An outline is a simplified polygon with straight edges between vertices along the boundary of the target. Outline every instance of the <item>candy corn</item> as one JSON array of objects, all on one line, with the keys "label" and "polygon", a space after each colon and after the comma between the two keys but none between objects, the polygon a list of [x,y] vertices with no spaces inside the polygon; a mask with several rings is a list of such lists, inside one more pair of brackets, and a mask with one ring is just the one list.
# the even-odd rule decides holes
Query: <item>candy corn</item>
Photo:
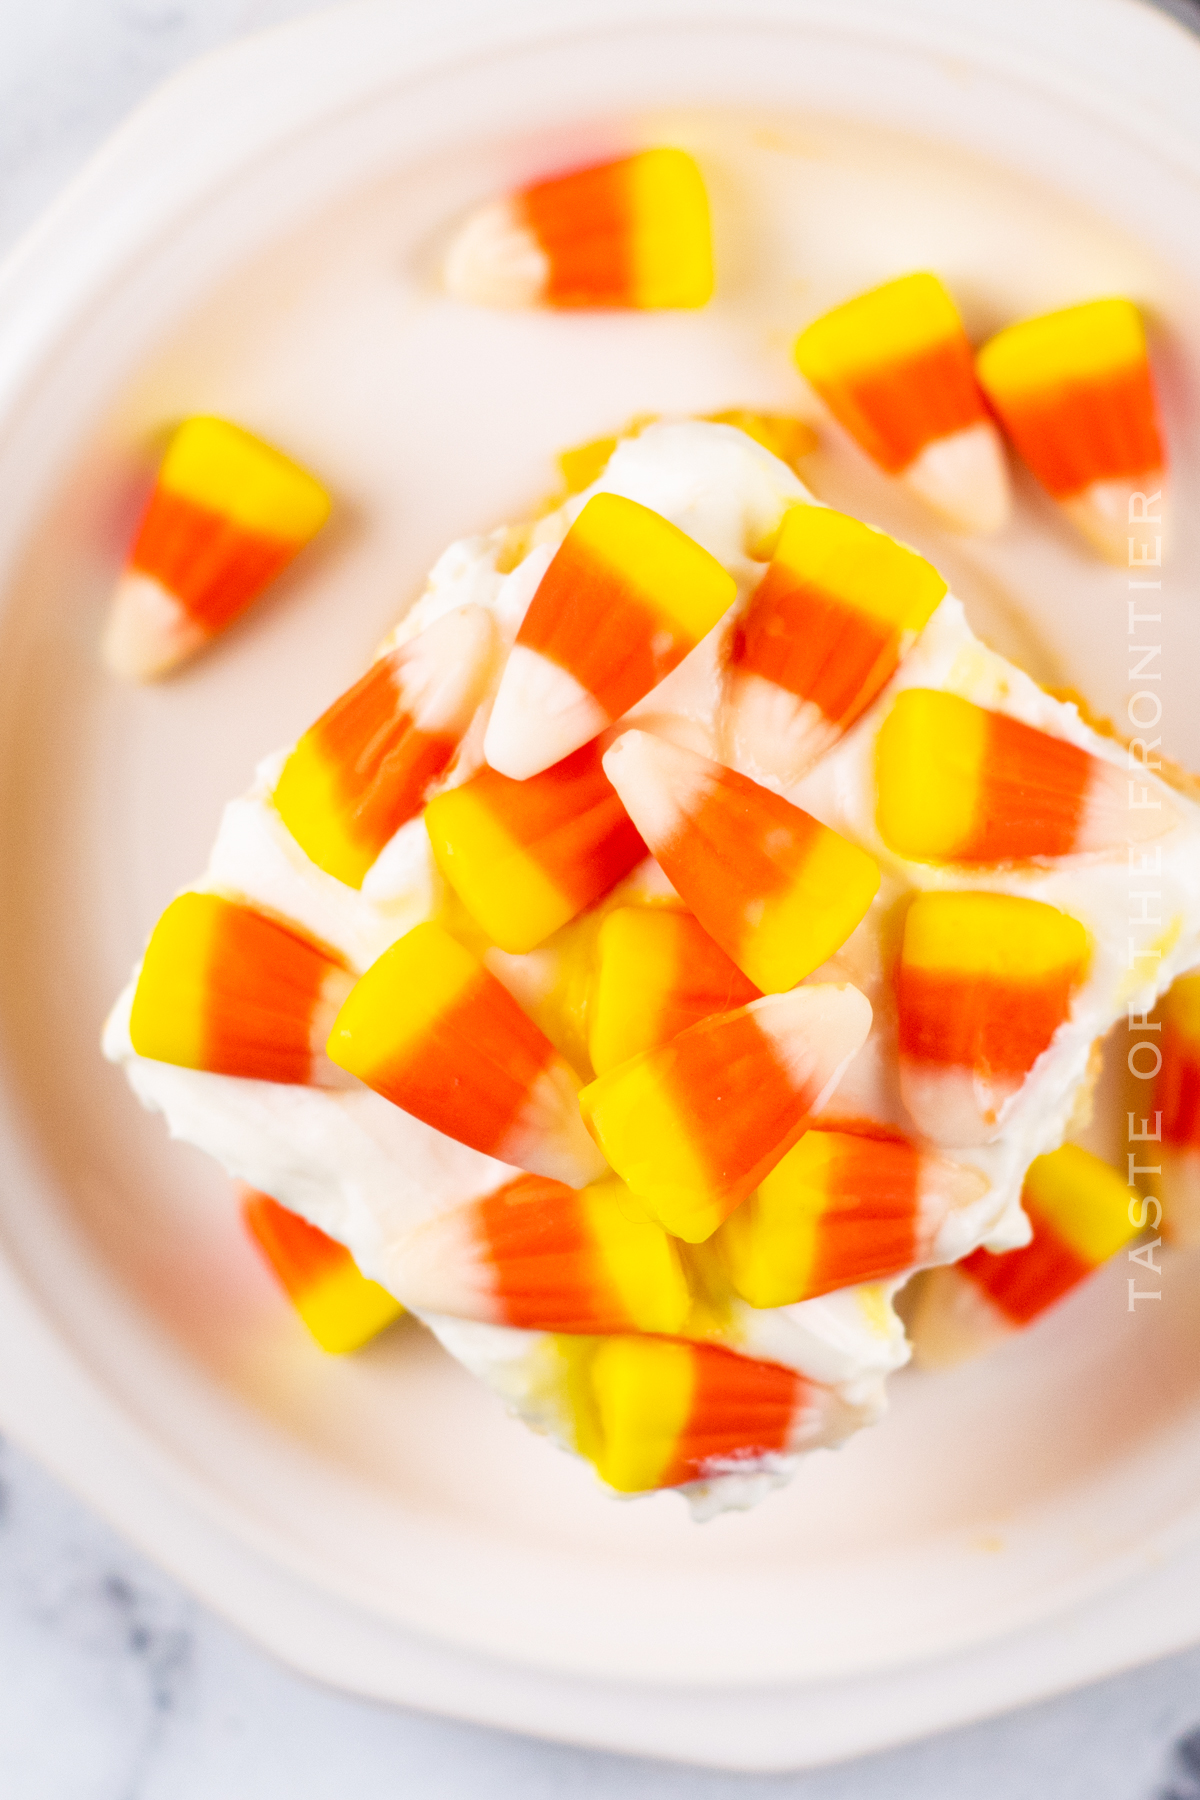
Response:
[{"label": "candy corn", "polygon": [[466,783],[436,797],[426,808],[425,821],[437,866],[478,925],[499,948],[512,953],[527,953],[594,901],[646,856],[646,849],[606,775],[595,747],[588,745],[528,781],[518,782],[485,767]]},{"label": "candy corn", "polygon": [[[1125,299],[1105,299],[1051,313],[1002,330],[980,350],[977,361],[979,379],[1017,450],[1041,483],[1103,556],[1124,565],[1141,534],[1130,528],[1161,522],[1165,460],[1143,326],[1137,308]],[[1138,558],[1157,562],[1139,546]]]},{"label": "candy corn", "polygon": [[836,308],[807,327],[794,346],[797,365],[836,418],[883,471],[900,477],[954,527],[971,532],[993,532],[1005,522],[1010,501],[1002,446],[988,417],[974,374],[971,349],[952,298],[934,275],[920,272],[886,283]]},{"label": "candy corn", "polygon": [[947,692],[912,687],[899,694],[877,737],[877,824],[883,840],[897,854],[917,861],[991,864],[1099,852],[1164,833],[1178,821],[1168,802],[1156,799],[1150,807],[1130,808],[1129,781],[1121,768],[1088,753],[1079,746]]},{"label": "candy corn", "polygon": [[733,637],[723,731],[732,751],[783,782],[793,782],[876,698],[948,589],[945,581],[927,561],[886,535],[830,508],[799,504],[787,512],[772,561]]},{"label": "candy corn", "polygon": [[751,1305],[760,1308],[789,1305],[840,1288],[892,1277],[931,1258],[940,1228],[951,1211],[979,1199],[988,1185],[982,1174],[919,1151],[906,1141],[877,1139],[831,1131],[809,1130],[764,1179],[757,1190],[722,1226],[714,1242],[736,1291]]},{"label": "candy corn", "polygon": [[1162,1117],[1149,1122],[1146,1128],[1161,1130],[1162,1187],[1165,1232],[1174,1243],[1187,1244],[1200,1241],[1200,972],[1178,978],[1169,991],[1162,1009],[1161,1065],[1155,1085],[1153,1107]]},{"label": "candy corn", "polygon": [[275,806],[298,843],[318,867],[356,889],[394,832],[420,811],[428,790],[450,763],[483,695],[494,651],[495,629],[489,612],[473,605],[457,609],[382,658],[304,734],[285,764],[274,793]]},{"label": "candy corn", "polygon": [[917,1360],[927,1367],[949,1365],[976,1354],[1035,1319],[1095,1271],[1135,1236],[1139,1228],[1131,1218],[1131,1193],[1118,1171],[1078,1146],[1066,1145],[1030,1164],[1021,1198],[1034,1232],[1029,1245],[996,1256],[981,1248],[952,1267],[939,1268],[924,1276],[910,1328]]},{"label": "candy corn", "polygon": [[708,1016],[733,1010],[761,996],[758,990],[690,914],[660,907],[634,907],[614,909],[602,923],[595,948],[595,968],[587,1000],[588,1048],[595,1073],[602,1074],[643,1051],[657,1047]]},{"label": "candy corn", "polygon": [[590,498],[558,549],[532,599],[503,673],[485,740],[485,755],[493,768],[518,780],[534,775],[592,739],[658,684],[708,632],[736,598],[735,579],[705,550],[659,514],[621,495],[605,493]]},{"label": "candy corn", "polygon": [[504,987],[442,927],[430,921],[406,933],[367,970],[345,1002],[329,1034],[328,1053],[332,1060],[389,1100],[450,1137],[499,1160],[580,1187],[604,1173],[604,1163],[582,1127],[577,1104],[578,1078]]},{"label": "candy corn", "polygon": [[1091,943],[1083,924],[1051,906],[1025,898],[978,892],[941,892],[919,894],[908,910],[897,974],[900,1088],[903,1100],[918,1129],[935,1141],[953,1146],[987,1143],[998,1134],[1003,1111],[1070,1013],[1073,993],[1086,975]]},{"label": "candy corn", "polygon": [[273,1268],[299,1314],[321,1348],[336,1355],[358,1349],[401,1315],[403,1308],[385,1288],[361,1275],[348,1249],[266,1195],[245,1188],[242,1200],[242,1213],[245,1224]]},{"label": "candy corn", "polygon": [[879,867],[869,855],[775,793],[691,751],[641,731],[627,731],[606,753],[603,766],[629,813],[669,880],[709,934],[757,987],[767,993],[785,991],[826,960],[840,946],[866,913],[880,882]]},{"label": "candy corn", "polygon": [[154,678],[190,657],[228,626],[262,591],[326,521],[330,498],[312,476],[258,438],[220,418],[195,417],[182,424],[171,439],[116,592],[103,646],[105,661],[116,674],[138,680]]},{"label": "candy corn", "polygon": [[587,1367],[578,1428],[579,1446],[608,1486],[626,1494],[668,1488],[771,1462],[826,1440],[835,1424],[837,1404],[832,1395],[786,1367],[746,1358],[713,1346],[634,1336],[616,1336],[601,1342]]},{"label": "candy corn", "polygon": [[650,1332],[671,1335],[681,1330],[692,1302],[677,1250],[666,1233],[646,1216],[621,1183],[611,1178],[580,1191],[527,1174],[479,1200],[428,1221],[402,1239],[392,1253],[390,1268],[392,1283],[411,1307],[497,1324],[560,1333]]},{"label": "candy corn", "polygon": [[141,1056],[207,1072],[289,1084],[336,1085],[339,1079],[323,1053],[330,1025],[355,980],[337,953],[253,907],[210,893],[186,892],[169,904],[153,930],[138,977],[130,1019],[131,1046]]},{"label": "candy corn", "polygon": [[597,1078],[579,1096],[583,1119],[612,1166],[667,1230],[689,1242],[705,1241],[781,1159],[819,1111],[869,1032],[872,1008],[853,986],[802,987],[787,995],[772,995],[692,1026],[660,1048],[642,1053]]},{"label": "candy corn", "polygon": [[694,160],[680,150],[661,148],[574,171],[537,183],[472,215],[453,241],[445,263],[445,283],[454,298],[494,306],[544,305],[557,308],[693,308],[706,304],[714,286],[707,195]]}]

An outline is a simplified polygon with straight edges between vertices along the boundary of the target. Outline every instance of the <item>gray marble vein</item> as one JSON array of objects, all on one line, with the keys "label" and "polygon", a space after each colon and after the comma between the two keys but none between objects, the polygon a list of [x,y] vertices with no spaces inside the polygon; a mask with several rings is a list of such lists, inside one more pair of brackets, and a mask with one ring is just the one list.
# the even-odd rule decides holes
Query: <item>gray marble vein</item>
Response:
[{"label": "gray marble vein", "polygon": [[548,1745],[346,1698],[293,1676],[226,1628],[18,1451],[4,1446],[0,1456],[0,1788],[5,1800],[332,1800],[355,1792],[464,1800],[812,1800],[1200,1800],[1200,1650],[1024,1712],[860,1762],[804,1775],[752,1777],[700,1772]]}]

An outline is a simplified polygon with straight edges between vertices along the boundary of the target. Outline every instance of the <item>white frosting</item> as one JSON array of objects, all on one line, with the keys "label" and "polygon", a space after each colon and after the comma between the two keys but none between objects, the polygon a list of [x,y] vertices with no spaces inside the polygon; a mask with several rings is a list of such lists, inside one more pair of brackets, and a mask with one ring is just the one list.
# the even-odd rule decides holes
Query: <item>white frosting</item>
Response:
[{"label": "white frosting", "polygon": [[[944,1153],[984,1172],[991,1186],[981,1200],[951,1217],[938,1235],[937,1260],[952,1261],[981,1241],[998,1250],[1028,1239],[1018,1193],[1029,1160],[1062,1142],[1093,1043],[1131,1004],[1146,1008],[1177,973],[1200,962],[1200,808],[1162,788],[1180,823],[1148,853],[1161,849],[1162,960],[1128,968],[1130,874],[1124,853],[1067,860],[1051,868],[969,873],[903,862],[881,844],[874,823],[873,743],[895,694],[903,686],[941,687],[1068,739],[1124,768],[1124,753],[971,635],[958,601],[948,595],[874,707],[787,795],[826,823],[869,848],[884,868],[881,892],[857,931],[812,981],[854,981],[876,1009],[872,1034],[835,1093],[827,1121],[864,1115],[910,1128],[895,1085],[894,1017],[880,936],[898,897],[912,888],[979,887],[1034,896],[1081,918],[1093,936],[1094,958],[1072,1014],[1011,1105],[1000,1141],[980,1149]],[[123,1064],[142,1103],[163,1113],[172,1134],[206,1148],[233,1174],[272,1194],[351,1249],[363,1272],[387,1285],[391,1246],[418,1220],[498,1187],[513,1171],[434,1131],[360,1085],[324,1092],[202,1073],[138,1058],[128,1039],[132,982],[105,1027],[104,1053]],[[705,546],[738,581],[738,600],[726,618],[628,718],[718,759],[722,648],[733,621],[756,585],[785,508],[811,498],[786,465],[732,427],[691,422],[659,424],[618,445],[600,481],[534,527],[528,556],[508,575],[496,570],[505,532],[453,544],[438,562],[421,597],[384,647],[406,640],[453,608],[472,602],[491,610],[507,648],[560,539],[592,491],[620,492],[663,514]],[[229,804],[200,886],[263,904],[335,946],[358,971],[437,907],[440,880],[419,818],[398,831],[357,892],[316,869],[292,839],[269,800],[286,751],[263,762],[250,794]],[[768,1313],[737,1304],[723,1342],[788,1365],[835,1390],[861,1423],[878,1415],[886,1375],[907,1360],[908,1346],[890,1302],[895,1283],[833,1294]],[[567,1442],[570,1428],[556,1409],[545,1334],[430,1318],[442,1343],[535,1426]],[[749,1503],[790,1471],[794,1458],[779,1458],[770,1470],[730,1472],[698,1486],[692,1498],[700,1512]],[[553,984],[556,951],[550,946],[523,957],[490,955],[493,971],[528,1006]],[[455,786],[480,766],[488,709],[483,705],[445,782]],[[670,892],[658,866],[648,863],[629,880],[630,892]],[[1156,777],[1138,772],[1137,782],[1160,792]]]}]

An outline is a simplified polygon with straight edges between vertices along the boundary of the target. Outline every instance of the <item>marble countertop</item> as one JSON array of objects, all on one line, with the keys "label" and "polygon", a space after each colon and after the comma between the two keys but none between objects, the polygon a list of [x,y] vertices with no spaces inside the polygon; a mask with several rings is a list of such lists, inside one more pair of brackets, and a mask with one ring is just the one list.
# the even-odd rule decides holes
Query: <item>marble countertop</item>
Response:
[{"label": "marble countertop", "polygon": [[[278,1666],[228,1629],[11,1445],[0,1448],[0,1794],[10,1800],[321,1800],[357,1791],[416,1794],[442,1800],[488,1799],[677,1800],[918,1800],[1200,1800],[1200,1649],[1045,1705],[865,1761],[801,1776],[738,1777],[602,1756],[369,1704],[315,1687]],[[0,0],[0,255],[12,244],[129,108],[183,61],[245,33],[319,9],[316,0],[13,0]],[[1196,0],[1165,0],[1169,11],[1200,25]]]}]

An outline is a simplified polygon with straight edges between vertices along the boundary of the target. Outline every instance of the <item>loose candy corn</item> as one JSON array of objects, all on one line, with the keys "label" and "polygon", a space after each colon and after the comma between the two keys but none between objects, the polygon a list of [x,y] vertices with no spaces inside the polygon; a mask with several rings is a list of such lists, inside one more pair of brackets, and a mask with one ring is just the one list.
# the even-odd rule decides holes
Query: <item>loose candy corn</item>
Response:
[{"label": "loose candy corn", "polygon": [[[1105,558],[1123,565],[1129,560],[1131,542],[1141,537],[1132,527],[1161,521],[1165,460],[1143,326],[1136,306],[1124,299],[1105,299],[1065,309],[1004,329],[981,349],[977,360],[978,378],[1019,453],[1040,482]],[[1138,557],[1156,562],[1139,547]]]},{"label": "loose candy corn", "polygon": [[115,595],[103,647],[106,663],[117,674],[137,680],[153,679],[196,653],[247,608],[325,522],[330,506],[328,494],[312,476],[263,441],[219,418],[197,417],[185,421],[171,439]]},{"label": "loose candy corn", "polygon": [[736,581],[707,551],[656,512],[618,494],[601,493],[589,499],[554,556],[528,608],[501,678],[485,740],[485,754],[493,769],[518,780],[533,776],[595,737],[661,681],[706,634],[736,598]]},{"label": "loose candy corn", "polygon": [[975,378],[971,349],[953,300],[934,275],[920,272],[882,285],[830,311],[805,329],[794,346],[797,365],[836,418],[883,471],[901,478],[956,529],[990,533],[1005,523],[1009,504],[1008,482],[1002,447],[988,416]]},{"label": "loose candy corn", "polygon": [[910,1329],[918,1362],[928,1366],[950,1365],[988,1348],[999,1339],[1031,1323],[1108,1260],[1136,1235],[1139,1227],[1130,1213],[1133,1196],[1118,1171],[1078,1146],[1066,1145],[1030,1164],[1021,1198],[1034,1232],[1029,1245],[996,1256],[980,1248],[959,1263],[925,1274]]},{"label": "loose candy corn", "polygon": [[884,1279],[914,1267],[931,1257],[939,1230],[950,1212],[981,1197],[989,1185],[980,1173],[921,1152],[906,1141],[878,1139],[831,1131],[809,1130],[764,1179],[757,1190],[723,1225],[714,1242],[735,1289],[750,1305],[760,1308],[788,1305],[844,1287]]},{"label": "loose candy corn", "polygon": [[607,1485],[626,1494],[674,1487],[787,1455],[815,1445],[829,1435],[838,1405],[831,1394],[788,1368],[740,1356],[712,1346],[633,1336],[616,1336],[600,1343],[586,1370],[586,1395],[578,1421],[580,1446]]},{"label": "loose candy corn", "polygon": [[604,756],[604,767],[626,808],[667,877],[707,931],[758,988],[767,993],[785,991],[826,960],[842,944],[867,911],[880,882],[879,867],[868,854],[781,797],[741,775],[691,751],[644,732],[626,731]]},{"label": "loose candy corn", "polygon": [[527,1174],[479,1200],[427,1221],[401,1240],[391,1257],[391,1279],[408,1304],[419,1309],[516,1327],[562,1333],[650,1332],[671,1335],[681,1330],[692,1302],[677,1250],[666,1233],[646,1216],[619,1181],[610,1178],[580,1191]]},{"label": "loose candy corn", "polygon": [[770,1172],[823,1106],[851,1058],[865,1041],[871,1022],[870,1002],[852,986],[818,985],[766,997],[688,1028],[662,1047],[641,1054],[603,1074],[581,1092],[579,1104],[588,1127],[614,1169],[668,1231],[689,1242],[703,1242]]},{"label": "loose candy corn", "polygon": [[706,190],[694,161],[681,150],[662,148],[567,173],[531,186],[474,214],[451,244],[444,268],[447,290],[458,299],[493,306],[544,305],[557,308],[695,308],[709,301],[713,284],[711,239]]},{"label": "loose candy corn", "polygon": [[359,1348],[402,1314],[403,1308],[385,1288],[361,1275],[348,1249],[266,1195],[246,1188],[242,1200],[242,1217],[318,1345],[329,1353],[342,1354]]},{"label": "loose candy corn", "polygon": [[478,925],[499,948],[512,953],[526,953],[596,900],[645,857],[646,849],[603,768],[596,747],[588,745],[528,781],[515,781],[486,767],[464,784],[436,797],[426,808],[425,821],[437,866]]},{"label": "loose candy corn", "polygon": [[1070,1013],[1073,994],[1087,972],[1091,944],[1083,924],[1047,904],[1009,895],[959,891],[920,894],[908,909],[896,979],[898,1011],[900,1088],[905,1105],[921,1133],[948,1146],[988,1143],[999,1134],[1002,1113]]},{"label": "loose candy corn", "polygon": [[1131,809],[1128,778],[1122,769],[1065,740],[947,692],[913,687],[899,694],[877,737],[877,823],[882,838],[895,853],[917,861],[993,864],[1097,852],[1163,834],[1178,821],[1168,802],[1155,797],[1150,805]]},{"label": "loose candy corn", "polygon": [[760,993],[690,913],[659,907],[617,908],[606,917],[597,936],[594,971],[587,1001],[588,1047],[594,1070],[599,1076],[640,1052],[657,1047],[712,1014],[731,1011],[760,997]]},{"label": "loose candy corn", "polygon": [[186,892],[169,904],[153,930],[138,977],[130,1019],[131,1046],[139,1056],[218,1074],[290,1084],[337,1085],[339,1078],[323,1053],[330,1026],[355,979],[337,953],[253,907],[210,893]]},{"label": "loose candy corn", "polygon": [[1170,989],[1162,1008],[1161,1063],[1154,1091],[1153,1109],[1161,1114],[1161,1120],[1148,1120],[1144,1129],[1161,1131],[1162,1193],[1164,1208],[1164,1231],[1173,1243],[1188,1244],[1200,1241],[1200,972],[1179,978]]},{"label": "loose candy corn", "polygon": [[442,927],[430,921],[406,933],[369,968],[346,1000],[329,1036],[328,1053],[332,1060],[389,1100],[446,1135],[498,1160],[580,1187],[604,1173],[604,1163],[581,1123],[576,1097],[580,1083],[563,1058],[502,985]]},{"label": "loose candy corn", "polygon": [[495,630],[490,613],[473,604],[448,613],[417,636],[377,660],[363,678],[337,700],[301,738],[283,768],[272,799],[285,824],[314,864],[355,889],[397,829],[420,811],[429,789],[450,763],[484,694],[495,646]]},{"label": "loose candy corn", "polygon": [[789,509],[770,565],[733,637],[723,730],[732,751],[785,782],[793,781],[858,718],[877,696],[947,591],[947,583],[926,560],[882,533],[830,508],[802,505]]}]

